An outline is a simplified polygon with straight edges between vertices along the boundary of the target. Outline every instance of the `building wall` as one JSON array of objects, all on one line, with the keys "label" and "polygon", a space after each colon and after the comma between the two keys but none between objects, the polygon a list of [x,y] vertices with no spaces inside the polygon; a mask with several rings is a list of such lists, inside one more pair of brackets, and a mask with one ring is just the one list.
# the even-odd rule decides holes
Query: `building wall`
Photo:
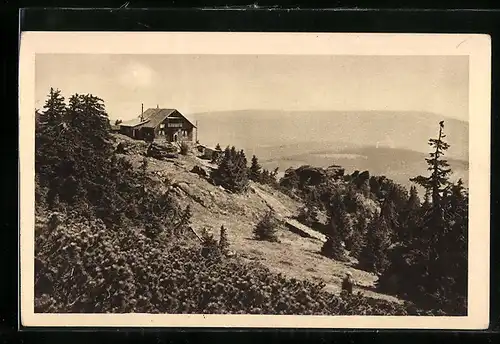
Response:
[{"label": "building wall", "polygon": [[[174,138],[177,134],[177,141],[193,141],[194,137],[194,126],[185,119],[178,120],[167,117],[164,121],[154,128],[150,128],[144,127],[135,129],[131,127],[120,126],[120,133],[121,133],[135,139],[139,139],[148,141],[152,141],[156,138],[165,138],[171,142],[175,141]],[[174,112],[173,117],[181,116],[178,112]]]},{"label": "building wall", "polygon": [[152,128],[141,128],[141,133],[142,139],[146,140],[144,141],[152,142],[157,135],[155,135],[155,130]]},{"label": "building wall", "polygon": [[[160,137],[164,136],[171,142],[175,141],[175,137],[177,134],[177,141],[193,141],[193,126],[187,121],[183,119],[181,120],[177,120],[170,118],[166,118],[155,130],[155,136]],[[178,113],[174,113],[174,116],[179,115]]]}]

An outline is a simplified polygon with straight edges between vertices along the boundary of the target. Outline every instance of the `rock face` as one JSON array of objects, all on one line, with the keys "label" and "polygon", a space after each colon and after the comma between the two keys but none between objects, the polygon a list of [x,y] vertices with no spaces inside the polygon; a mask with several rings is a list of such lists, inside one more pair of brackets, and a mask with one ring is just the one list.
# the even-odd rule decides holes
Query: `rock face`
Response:
[{"label": "rock face", "polygon": [[288,228],[293,232],[303,237],[313,238],[318,240],[322,242],[326,242],[326,237],[325,235],[314,230],[301,223],[294,219],[288,218],[287,218],[285,222]]},{"label": "rock face", "polygon": [[194,173],[200,176],[201,177],[206,178],[209,176],[209,172],[204,168],[198,165],[195,165],[191,170],[190,172]]},{"label": "rock face", "polygon": [[161,145],[153,143],[151,143],[148,147],[146,152],[146,156],[161,160],[166,159],[178,158],[177,152],[177,150],[173,146],[171,147],[167,145]]}]

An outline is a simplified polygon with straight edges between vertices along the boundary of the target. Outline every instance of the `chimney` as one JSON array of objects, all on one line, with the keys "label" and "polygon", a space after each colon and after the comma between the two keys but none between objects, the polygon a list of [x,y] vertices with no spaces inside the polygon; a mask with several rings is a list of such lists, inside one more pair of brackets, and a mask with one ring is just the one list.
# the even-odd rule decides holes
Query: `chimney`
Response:
[{"label": "chimney", "polygon": [[159,105],[157,103],[157,109],[159,109]]}]

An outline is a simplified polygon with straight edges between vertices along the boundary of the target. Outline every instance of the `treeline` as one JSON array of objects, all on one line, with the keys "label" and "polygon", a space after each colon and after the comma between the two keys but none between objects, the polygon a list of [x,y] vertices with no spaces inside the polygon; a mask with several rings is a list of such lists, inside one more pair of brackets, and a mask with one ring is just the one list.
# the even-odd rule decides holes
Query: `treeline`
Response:
[{"label": "treeline", "polygon": [[233,146],[231,147],[227,146],[223,152],[217,143],[216,152],[213,156],[212,162],[217,164],[217,168],[212,172],[211,177],[214,184],[219,185],[232,192],[241,193],[247,190],[250,180],[263,184],[271,185],[276,187],[279,185],[277,180],[278,168],[272,171],[262,168],[258,161],[258,158],[254,155],[249,166],[244,150],[238,150]]},{"label": "treeline", "polygon": [[[467,249],[468,217],[468,193],[461,180],[452,183],[449,178],[451,171],[443,155],[450,146],[445,142],[444,123],[440,121],[438,137],[428,140],[432,150],[427,159],[429,175],[410,179],[426,191],[422,202],[414,185],[409,190],[383,176],[372,176],[366,171],[345,175],[345,171],[338,166],[325,169],[306,166],[286,171],[279,184],[302,198],[305,204],[298,215],[299,220],[327,234],[328,238],[322,249],[322,254],[338,260],[346,259],[346,251],[359,262],[359,267],[379,275],[379,291],[395,294],[429,308],[440,309],[449,314],[467,314]],[[327,222],[318,220],[319,212],[327,213]]]}]

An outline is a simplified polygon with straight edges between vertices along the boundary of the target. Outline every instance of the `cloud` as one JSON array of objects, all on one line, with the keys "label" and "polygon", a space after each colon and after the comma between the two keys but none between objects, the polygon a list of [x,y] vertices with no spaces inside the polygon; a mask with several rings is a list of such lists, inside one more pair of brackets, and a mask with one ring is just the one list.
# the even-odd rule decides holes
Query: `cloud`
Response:
[{"label": "cloud", "polygon": [[135,62],[131,62],[124,67],[121,71],[119,78],[120,83],[127,87],[138,88],[136,87],[145,88],[151,86],[153,83],[155,75],[153,70],[149,67],[143,64]]}]

